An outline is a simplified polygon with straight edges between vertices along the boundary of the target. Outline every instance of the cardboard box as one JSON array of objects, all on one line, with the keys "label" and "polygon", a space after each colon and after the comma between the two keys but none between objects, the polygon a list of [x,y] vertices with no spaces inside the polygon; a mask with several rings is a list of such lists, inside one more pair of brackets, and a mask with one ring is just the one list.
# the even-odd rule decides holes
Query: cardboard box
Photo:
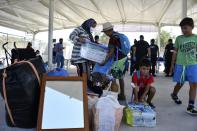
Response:
[{"label": "cardboard box", "polygon": [[81,49],[80,56],[85,59],[96,62],[97,63],[102,63],[103,59],[104,61],[106,57],[108,52],[108,48],[107,47],[103,45],[90,42],[88,43],[86,43],[81,46]]}]

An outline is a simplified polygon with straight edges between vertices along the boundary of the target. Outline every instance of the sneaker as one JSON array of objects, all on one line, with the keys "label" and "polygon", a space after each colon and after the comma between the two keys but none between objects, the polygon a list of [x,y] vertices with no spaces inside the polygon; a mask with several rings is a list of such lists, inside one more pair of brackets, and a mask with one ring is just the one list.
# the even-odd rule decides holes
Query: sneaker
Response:
[{"label": "sneaker", "polygon": [[179,105],[180,104],[182,104],[182,101],[177,97],[179,96],[175,95],[171,94],[171,98],[173,99],[175,103]]},{"label": "sneaker", "polygon": [[148,105],[153,109],[155,109],[156,108],[153,103],[149,102]]},{"label": "sneaker", "polygon": [[187,111],[186,112],[191,115],[197,115],[197,110],[193,107],[195,106],[188,106]]}]

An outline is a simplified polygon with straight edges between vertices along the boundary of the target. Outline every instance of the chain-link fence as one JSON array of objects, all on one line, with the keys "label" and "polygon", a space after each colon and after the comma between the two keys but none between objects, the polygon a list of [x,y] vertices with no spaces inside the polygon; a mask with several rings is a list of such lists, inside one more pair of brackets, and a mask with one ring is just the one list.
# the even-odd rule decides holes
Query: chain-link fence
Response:
[{"label": "chain-link fence", "polygon": [[[4,59],[4,63],[5,65],[5,61],[6,55],[5,57],[5,52],[2,46],[4,43],[8,42],[8,43],[5,47],[10,54],[11,54],[11,51],[14,47],[14,42],[16,42],[16,47],[19,48],[26,48],[28,42],[32,42],[33,43],[32,46],[35,51],[38,50],[40,51],[40,55],[41,55],[45,63],[46,62],[48,61],[48,43],[44,42],[40,40],[36,40],[33,42],[32,36],[27,36],[27,37],[15,35],[4,33],[0,32],[0,62],[2,63]],[[64,39],[64,41],[63,46],[65,47],[64,54],[64,56],[67,64],[70,61],[72,52],[73,45],[70,40]],[[10,62],[10,58],[8,56],[8,58]],[[53,44],[55,44],[54,42]]]},{"label": "chain-link fence", "polygon": [[[8,43],[5,47],[9,53],[10,55],[11,53],[11,51],[14,47],[14,42],[16,43],[16,47],[19,48],[26,48],[28,42],[32,42],[33,43],[33,47],[35,51],[38,50],[39,50],[41,54],[43,53],[45,48],[47,45],[47,43],[40,40],[36,40],[33,42],[32,36],[25,36],[27,37],[10,34],[8,34],[6,33],[0,32],[0,64],[5,64],[5,60],[6,56],[5,57],[5,52],[2,46],[3,46],[4,43],[8,42]],[[10,63],[10,57],[8,57],[9,61]]]}]

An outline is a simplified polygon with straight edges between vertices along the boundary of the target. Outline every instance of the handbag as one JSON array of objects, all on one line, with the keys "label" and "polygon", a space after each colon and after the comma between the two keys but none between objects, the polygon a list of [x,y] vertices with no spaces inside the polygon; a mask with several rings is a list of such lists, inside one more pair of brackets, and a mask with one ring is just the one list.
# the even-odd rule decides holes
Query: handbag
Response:
[{"label": "handbag", "polygon": [[39,104],[40,80],[42,76],[42,74],[46,72],[44,66],[43,62],[41,57],[38,57],[31,59],[28,61],[20,61],[4,69],[0,69],[0,84],[0,92],[5,102],[6,108],[6,122],[8,126],[13,127],[28,128],[32,128],[36,127],[37,122],[38,104]]},{"label": "handbag", "polygon": [[113,77],[117,79],[121,79],[124,75],[126,71],[126,66],[128,61],[127,57],[123,58],[119,60],[118,59],[118,50],[117,48],[116,56],[116,60],[112,66],[111,73]]}]

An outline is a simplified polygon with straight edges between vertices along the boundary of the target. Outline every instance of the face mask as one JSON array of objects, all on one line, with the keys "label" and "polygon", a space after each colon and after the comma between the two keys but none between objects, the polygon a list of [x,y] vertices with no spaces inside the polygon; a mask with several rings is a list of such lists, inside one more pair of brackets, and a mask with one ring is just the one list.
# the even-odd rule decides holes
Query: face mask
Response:
[{"label": "face mask", "polygon": [[90,26],[90,31],[91,33],[95,32],[95,28],[91,27]]}]

